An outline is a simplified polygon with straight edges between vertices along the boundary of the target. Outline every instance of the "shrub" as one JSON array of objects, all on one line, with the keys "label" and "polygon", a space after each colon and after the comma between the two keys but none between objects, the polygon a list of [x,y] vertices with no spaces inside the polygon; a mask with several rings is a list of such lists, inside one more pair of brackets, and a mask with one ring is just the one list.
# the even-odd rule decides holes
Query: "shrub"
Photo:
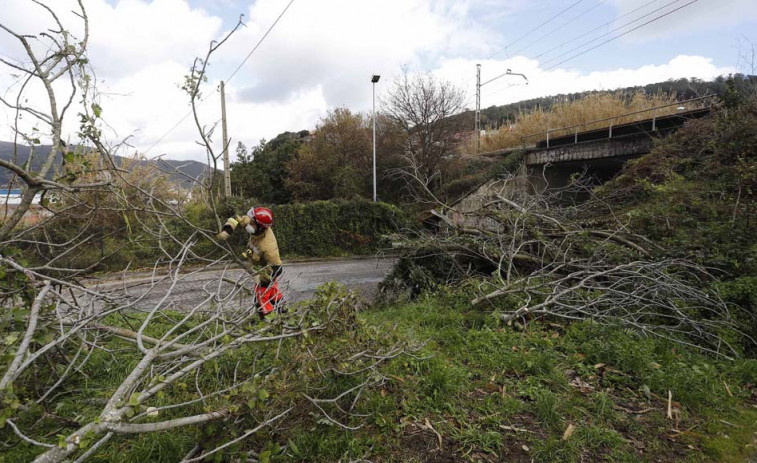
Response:
[{"label": "shrub", "polygon": [[[397,231],[406,225],[406,221],[402,213],[397,207],[381,202],[375,203],[362,199],[353,200],[319,201],[304,203],[270,206],[275,218],[274,228],[281,253],[287,256],[307,256],[320,257],[353,254],[371,254],[390,245],[386,235]],[[218,210],[222,217],[245,213],[256,201],[230,197]],[[241,233],[237,239],[243,242],[245,238]]]}]

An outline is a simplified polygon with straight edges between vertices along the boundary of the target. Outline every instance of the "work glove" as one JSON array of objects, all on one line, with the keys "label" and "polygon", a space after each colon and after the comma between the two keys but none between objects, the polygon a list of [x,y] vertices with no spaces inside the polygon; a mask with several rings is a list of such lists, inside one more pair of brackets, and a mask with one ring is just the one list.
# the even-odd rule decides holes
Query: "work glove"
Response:
[{"label": "work glove", "polygon": [[224,241],[228,240],[230,236],[233,231],[233,228],[229,225],[227,224],[223,226],[222,231],[217,234],[216,237],[219,240]]}]

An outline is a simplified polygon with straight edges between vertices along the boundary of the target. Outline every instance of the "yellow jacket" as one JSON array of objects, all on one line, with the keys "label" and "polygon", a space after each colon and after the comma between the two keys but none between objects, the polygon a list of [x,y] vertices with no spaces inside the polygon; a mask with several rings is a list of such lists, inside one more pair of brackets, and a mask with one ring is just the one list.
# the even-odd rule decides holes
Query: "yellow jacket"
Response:
[{"label": "yellow jacket", "polygon": [[[251,252],[250,259],[253,264],[263,266],[272,270],[278,274],[276,267],[280,267],[282,263],[279,253],[277,241],[273,230],[269,227],[262,232],[251,234],[249,239],[248,246]],[[252,223],[250,217],[245,215],[233,217],[228,219],[225,225],[231,227],[232,231],[236,230],[240,225],[242,230]]]}]

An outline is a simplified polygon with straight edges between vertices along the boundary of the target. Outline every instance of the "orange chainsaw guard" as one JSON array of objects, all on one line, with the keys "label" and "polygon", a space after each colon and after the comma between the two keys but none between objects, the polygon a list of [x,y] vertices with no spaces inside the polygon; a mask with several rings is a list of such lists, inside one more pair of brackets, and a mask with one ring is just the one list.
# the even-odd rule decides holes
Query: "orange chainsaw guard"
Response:
[{"label": "orange chainsaw guard", "polygon": [[266,287],[259,285],[255,285],[255,292],[258,305],[260,311],[264,316],[270,313],[275,309],[275,305],[281,301],[283,297],[282,293],[280,292],[276,280]]}]

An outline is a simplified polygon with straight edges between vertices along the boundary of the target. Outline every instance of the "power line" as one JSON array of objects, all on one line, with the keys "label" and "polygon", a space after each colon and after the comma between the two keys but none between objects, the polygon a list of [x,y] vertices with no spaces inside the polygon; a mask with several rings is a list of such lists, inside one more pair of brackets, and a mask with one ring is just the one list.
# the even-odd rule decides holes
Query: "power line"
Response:
[{"label": "power line", "polygon": [[561,64],[576,58],[603,45],[628,34],[662,18],[667,16],[692,4],[697,2],[699,0],[692,0],[692,1],[656,17],[630,30],[609,39],[595,46],[590,48],[559,62],[545,70],[545,72],[553,69]]},{"label": "power line", "polygon": [[[144,151],[143,155],[147,155],[152,149],[160,143],[171,133],[178,127],[193,113],[192,110],[190,110],[157,140],[152,144],[148,148],[148,149]],[[205,102],[207,98],[199,100],[201,101],[195,106],[197,107],[201,106]]]},{"label": "power line", "polygon": [[584,0],[577,0],[577,1],[553,16],[527,32],[508,45],[504,47],[496,52],[488,56],[486,59],[490,59],[503,51],[505,51],[510,47],[517,43],[521,40],[555,19],[561,15],[568,11],[582,2]]},{"label": "power line", "polygon": [[568,25],[574,22],[580,18],[591,12],[606,2],[608,0],[601,0],[593,6],[579,14],[575,16],[566,22],[554,29],[541,36],[515,51],[511,52],[515,55],[529,48],[533,45],[539,42],[543,39],[549,36],[562,29]]},{"label": "power line", "polygon": [[658,1],[659,0],[652,0],[622,15],[617,17],[610,21],[604,23],[592,29],[569,40],[551,48],[545,51],[534,57],[536,59],[555,50],[586,36],[598,30],[634,13],[645,8],[650,5]]},{"label": "power line", "polygon": [[[248,54],[226,80],[226,82],[230,81],[238,72],[254,53],[270,33],[290,7],[295,0],[290,0],[286,6]],[[190,110],[176,123],[167,131],[143,153],[145,155],[150,152],[153,148],[161,142],[188,118],[192,114],[192,110]],[[198,106],[202,105],[210,96],[210,93],[204,98],[200,99]]]},{"label": "power line", "polygon": [[520,83],[511,83],[505,86],[492,89],[490,89],[487,93],[487,97],[490,98],[493,96],[501,95],[504,91],[510,89],[508,88],[516,87],[525,86],[524,84]]},{"label": "power line", "polygon": [[266,32],[260,39],[250,52],[239,65],[231,74],[226,80],[226,82],[229,82],[243,66],[257,49],[277,24],[290,7],[295,0],[290,0],[286,7],[282,11],[276,19],[271,25]]},{"label": "power line", "polygon": [[556,56],[545,61],[541,64],[545,65],[577,50],[623,29],[654,14],[667,8],[683,0],[673,0],[656,9],[622,25],[577,46]]}]

